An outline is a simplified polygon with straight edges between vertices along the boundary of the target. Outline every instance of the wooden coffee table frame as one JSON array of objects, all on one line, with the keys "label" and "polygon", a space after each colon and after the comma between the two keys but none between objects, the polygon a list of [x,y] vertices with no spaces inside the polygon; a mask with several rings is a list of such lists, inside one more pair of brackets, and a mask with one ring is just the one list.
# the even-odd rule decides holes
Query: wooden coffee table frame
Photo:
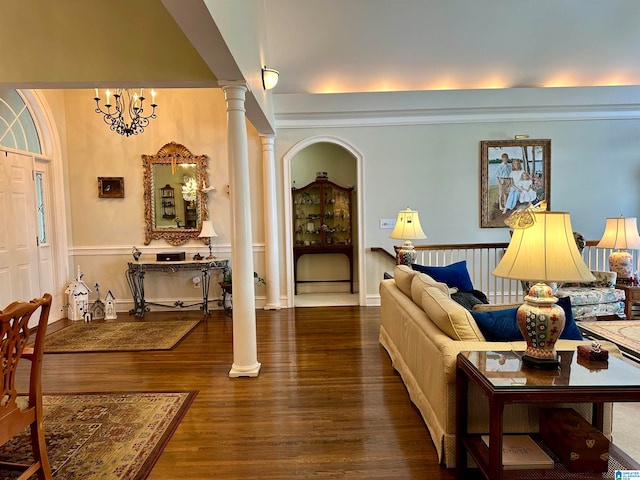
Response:
[{"label": "wooden coffee table frame", "polygon": [[[456,477],[464,480],[467,469],[467,452],[472,457],[486,479],[499,480],[516,477],[521,470],[503,470],[502,465],[503,408],[506,404],[525,403],[591,403],[593,407],[593,425],[602,430],[603,423],[603,402],[640,402],[640,370],[638,370],[637,385],[598,386],[556,386],[550,387],[520,386],[516,388],[497,387],[466,357],[470,352],[461,352],[457,358],[456,393]],[[489,442],[491,448],[486,447],[482,441],[479,434],[475,435],[468,434],[467,430],[468,412],[468,392],[469,380],[477,384],[488,399],[489,407]],[[627,469],[640,469],[638,464],[611,443],[610,457]],[[602,473],[595,472],[591,474],[587,472],[581,475],[582,479],[596,478],[603,479]],[[614,363],[624,361],[611,357],[608,362]],[[551,478],[543,474],[549,470],[540,470],[542,478]],[[553,478],[562,478],[561,473],[554,473]],[[513,352],[494,352],[497,353],[510,354]]]}]

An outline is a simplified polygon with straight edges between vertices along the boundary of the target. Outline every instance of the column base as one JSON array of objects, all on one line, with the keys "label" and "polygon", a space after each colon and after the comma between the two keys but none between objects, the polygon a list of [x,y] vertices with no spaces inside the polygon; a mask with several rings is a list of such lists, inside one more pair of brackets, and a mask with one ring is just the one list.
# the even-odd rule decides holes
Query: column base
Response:
[{"label": "column base", "polygon": [[263,308],[265,310],[279,310],[282,308],[281,305],[277,304],[265,304]]},{"label": "column base", "polygon": [[257,362],[255,365],[247,367],[241,367],[234,364],[229,372],[229,377],[233,378],[244,377],[258,377],[261,366],[261,363]]}]

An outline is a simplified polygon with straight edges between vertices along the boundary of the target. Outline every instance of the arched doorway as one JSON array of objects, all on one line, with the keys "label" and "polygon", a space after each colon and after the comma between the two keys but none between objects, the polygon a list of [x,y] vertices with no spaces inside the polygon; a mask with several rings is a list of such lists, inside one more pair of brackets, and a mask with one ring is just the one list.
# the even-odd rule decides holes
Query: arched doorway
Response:
[{"label": "arched doorway", "polygon": [[[53,118],[43,94],[37,90],[1,90],[0,95],[0,149],[7,160],[2,166],[25,175],[0,174],[0,189],[18,193],[11,196],[13,200],[5,204],[1,210],[4,224],[20,224],[23,228],[15,228],[8,231],[12,236],[7,242],[7,249],[5,257],[9,258],[6,278],[0,291],[2,306],[16,299],[29,299],[47,292],[52,293],[54,300],[50,322],[61,318],[64,302],[61,290],[68,278],[66,220],[60,142]],[[20,178],[26,179],[20,190]],[[37,242],[32,242],[35,235]]]},{"label": "arched doorway", "polygon": [[293,253],[294,243],[293,220],[295,207],[290,194],[285,195],[285,221],[287,236],[286,247],[288,306],[311,306],[364,305],[365,301],[363,297],[365,289],[361,282],[363,278],[363,242],[361,185],[362,171],[362,155],[350,145],[335,137],[320,136],[307,139],[294,146],[284,157],[285,184],[297,188],[301,188],[315,181],[317,172],[326,172],[329,181],[344,187],[352,187],[352,208],[353,278],[354,293],[350,294],[349,281],[342,282],[334,280],[349,278],[349,259],[342,254],[303,255],[298,261],[298,278],[311,280],[307,283],[299,283],[296,296],[293,281],[294,258]]}]

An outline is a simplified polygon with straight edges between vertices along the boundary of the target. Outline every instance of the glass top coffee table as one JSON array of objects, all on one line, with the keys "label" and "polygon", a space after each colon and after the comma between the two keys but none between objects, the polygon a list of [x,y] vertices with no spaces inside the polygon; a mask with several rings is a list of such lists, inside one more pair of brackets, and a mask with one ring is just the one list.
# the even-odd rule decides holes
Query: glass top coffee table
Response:
[{"label": "glass top coffee table", "polygon": [[[505,471],[502,467],[502,442],[504,405],[515,403],[591,403],[593,407],[593,425],[602,430],[603,423],[603,402],[640,402],[640,368],[610,355],[606,362],[585,361],[577,356],[577,351],[559,351],[561,366],[558,370],[540,370],[523,366],[520,358],[524,352],[500,351],[471,351],[459,353],[457,360],[456,393],[456,467],[458,479],[464,479],[467,467],[467,452],[471,455],[486,479],[497,480],[509,478],[613,478],[614,470],[640,470],[640,465],[610,443],[609,475],[601,472],[575,474],[568,472],[560,462],[551,470],[538,470],[527,472],[526,477],[522,477],[523,470]],[[489,406],[489,449],[482,441],[479,435],[470,435],[467,431],[467,406],[469,381],[476,383],[487,398]],[[540,472],[540,477],[531,476],[535,472]]]}]

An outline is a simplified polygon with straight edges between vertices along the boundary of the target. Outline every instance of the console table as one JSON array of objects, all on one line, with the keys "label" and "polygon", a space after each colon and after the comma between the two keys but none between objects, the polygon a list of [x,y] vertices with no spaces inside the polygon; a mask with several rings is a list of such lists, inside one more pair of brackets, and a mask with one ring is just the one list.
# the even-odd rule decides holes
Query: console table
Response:
[{"label": "console table", "polygon": [[616,289],[622,289],[625,293],[625,315],[627,320],[634,320],[633,309],[634,304],[640,301],[640,287],[637,286],[627,285],[620,283],[616,283]]},{"label": "console table", "polygon": [[[220,270],[223,276],[229,272],[229,259],[214,259],[206,260],[183,261],[149,261],[129,262],[126,277],[133,297],[134,307],[129,313],[141,318],[149,309],[148,305],[153,305],[176,308],[184,308],[196,305],[200,305],[205,316],[209,316],[208,299],[211,271]],[[202,302],[187,304],[177,299],[173,304],[164,304],[145,301],[144,279],[147,272],[155,272],[174,273],[187,270],[201,272]]]},{"label": "console table", "polygon": [[[350,286],[350,293],[353,293],[353,246],[349,244],[350,245],[337,245],[315,246],[296,246],[293,248],[294,254],[294,293],[297,294],[297,287],[298,283],[323,282],[349,282]],[[309,254],[333,254],[335,253],[345,255],[349,261],[349,280],[298,280],[297,266],[298,260],[301,256]]]}]

